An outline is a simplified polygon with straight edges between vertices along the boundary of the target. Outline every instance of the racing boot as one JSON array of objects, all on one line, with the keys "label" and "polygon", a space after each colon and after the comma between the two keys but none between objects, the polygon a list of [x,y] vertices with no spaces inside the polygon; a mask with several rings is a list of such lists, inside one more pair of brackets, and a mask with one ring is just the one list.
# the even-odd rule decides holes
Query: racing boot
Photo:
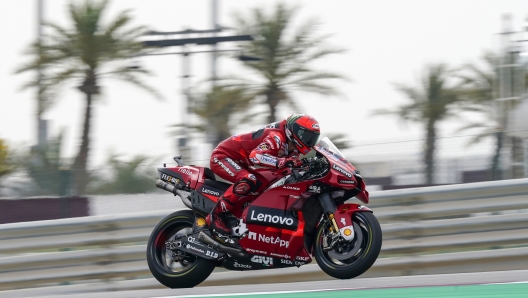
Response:
[{"label": "racing boot", "polygon": [[231,235],[231,230],[226,224],[224,219],[229,213],[230,207],[228,210],[227,206],[231,207],[231,203],[223,198],[217,201],[215,208],[206,216],[206,223],[211,230],[215,230],[218,233],[226,235]]}]

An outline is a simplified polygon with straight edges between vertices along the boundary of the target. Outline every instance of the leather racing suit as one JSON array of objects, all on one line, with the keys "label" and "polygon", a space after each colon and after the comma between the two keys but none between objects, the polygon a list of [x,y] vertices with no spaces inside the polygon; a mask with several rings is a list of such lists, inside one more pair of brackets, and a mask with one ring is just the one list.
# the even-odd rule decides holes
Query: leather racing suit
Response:
[{"label": "leather racing suit", "polygon": [[[286,120],[282,120],[265,126],[265,127],[255,131],[243,134],[233,136],[221,142],[212,152],[210,163],[210,167],[213,172],[222,178],[233,183],[224,193],[222,199],[218,201],[215,209],[211,212],[216,218],[208,218],[208,223],[212,221],[217,223],[219,219],[218,216],[233,209],[234,205],[241,197],[258,194],[265,182],[265,179],[257,173],[250,173],[247,169],[251,166],[259,166],[277,168],[279,161],[284,161],[285,158],[298,158],[297,150],[290,150],[293,148],[288,148],[288,140],[285,132]],[[220,223],[220,228],[221,232],[225,233],[229,231],[221,228],[222,223]]]}]

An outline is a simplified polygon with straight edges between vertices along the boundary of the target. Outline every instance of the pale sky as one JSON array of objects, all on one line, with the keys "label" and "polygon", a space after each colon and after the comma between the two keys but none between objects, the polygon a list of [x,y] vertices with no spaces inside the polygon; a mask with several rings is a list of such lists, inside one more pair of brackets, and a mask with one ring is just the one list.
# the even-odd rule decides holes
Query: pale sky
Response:
[{"label": "pale sky", "polygon": [[[278,115],[283,118],[293,112],[307,113],[318,119],[323,132],[343,132],[356,144],[422,138],[422,130],[417,124],[401,125],[393,118],[370,116],[373,109],[394,107],[405,101],[405,97],[395,91],[391,83],[416,84],[422,69],[426,64],[441,62],[454,66],[477,61],[485,49],[497,48],[496,33],[501,31],[501,16],[505,13],[512,13],[515,30],[520,30],[528,13],[528,0],[428,0],[404,1],[307,0],[285,2],[302,7],[294,20],[301,21],[314,16],[322,23],[320,32],[333,34],[328,43],[347,49],[347,53],[323,61],[319,66],[347,75],[354,82],[339,84],[347,99],[329,98],[319,95],[295,93],[295,100],[303,110],[293,111],[281,106]],[[138,62],[157,75],[145,81],[164,95],[165,101],[159,101],[145,92],[130,85],[114,81],[102,81],[103,95],[95,108],[93,121],[91,167],[102,164],[110,151],[129,156],[140,154],[164,157],[168,162],[175,153],[175,140],[169,136],[170,125],[179,122],[182,96],[180,86],[181,56],[142,57]],[[31,74],[13,75],[14,69],[28,59],[21,54],[36,37],[36,0],[1,0],[0,5],[0,21],[3,41],[0,50],[0,137],[17,146],[32,145],[35,139],[35,91],[18,91],[19,87],[30,78]],[[211,29],[210,0],[112,0],[106,17],[114,17],[117,11],[132,9],[136,24],[143,24],[160,31],[175,31],[187,28]],[[64,151],[67,158],[76,154],[81,132],[83,95],[71,86],[62,93],[57,103],[44,117],[51,121],[50,132],[53,136],[62,128],[66,129]],[[244,12],[253,7],[272,8],[277,1],[255,0],[219,0],[219,22],[225,26],[232,26],[232,12]],[[45,0],[45,19],[64,25],[68,24],[65,11],[68,0]],[[192,57],[191,66],[194,84],[210,75],[210,57],[206,54],[197,54]],[[245,73],[240,63],[228,58],[220,58],[219,74]],[[451,136],[457,126],[456,120],[442,126],[440,136]],[[258,125],[240,127],[234,133],[254,130]],[[207,46],[193,46],[192,50],[208,50]],[[385,154],[402,154],[385,150]],[[225,50],[235,45],[223,45]],[[418,148],[409,148],[410,153]]]}]

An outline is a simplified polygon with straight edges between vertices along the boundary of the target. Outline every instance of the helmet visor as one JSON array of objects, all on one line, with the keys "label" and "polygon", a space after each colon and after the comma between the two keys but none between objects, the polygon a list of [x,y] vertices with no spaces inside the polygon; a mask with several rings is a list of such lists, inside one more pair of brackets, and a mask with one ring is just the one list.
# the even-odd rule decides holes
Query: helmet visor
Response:
[{"label": "helmet visor", "polygon": [[308,147],[312,147],[316,144],[317,144],[320,134],[317,132],[315,132],[303,129],[298,129],[298,131],[297,135],[303,144]]}]

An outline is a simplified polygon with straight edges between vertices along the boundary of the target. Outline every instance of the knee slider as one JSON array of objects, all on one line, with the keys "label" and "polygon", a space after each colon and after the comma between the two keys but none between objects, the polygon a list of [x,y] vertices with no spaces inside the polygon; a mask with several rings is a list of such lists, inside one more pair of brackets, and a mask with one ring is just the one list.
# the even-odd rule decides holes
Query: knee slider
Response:
[{"label": "knee slider", "polygon": [[235,183],[234,185],[233,192],[237,195],[245,195],[254,190],[256,185],[254,181],[246,178],[243,178]]}]

